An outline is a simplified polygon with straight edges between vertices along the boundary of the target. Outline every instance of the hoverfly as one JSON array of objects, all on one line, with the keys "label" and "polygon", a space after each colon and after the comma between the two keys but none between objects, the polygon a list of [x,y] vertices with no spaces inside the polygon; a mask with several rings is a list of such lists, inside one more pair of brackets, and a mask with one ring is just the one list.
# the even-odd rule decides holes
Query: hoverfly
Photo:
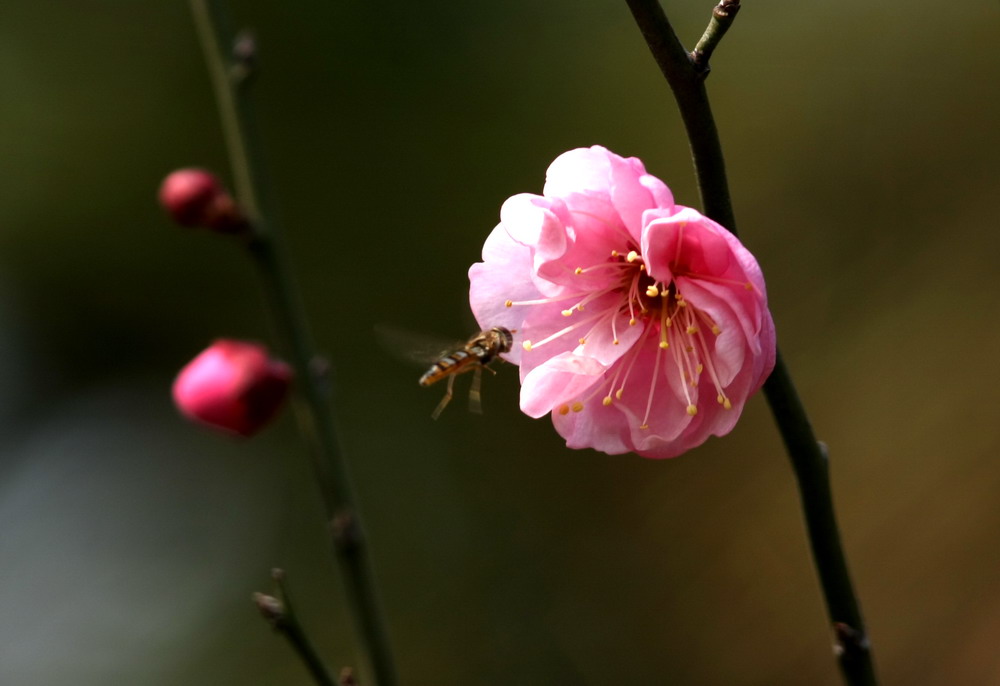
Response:
[{"label": "hoverfly", "polygon": [[495,373],[487,366],[501,354],[511,351],[513,343],[513,331],[503,327],[494,327],[488,330],[477,333],[466,342],[463,347],[443,355],[418,379],[421,386],[429,386],[447,377],[448,381],[445,395],[431,415],[436,420],[452,398],[454,382],[457,375],[470,371],[475,371],[470,392],[470,406],[473,411],[481,412],[481,398],[480,389],[482,368]]}]

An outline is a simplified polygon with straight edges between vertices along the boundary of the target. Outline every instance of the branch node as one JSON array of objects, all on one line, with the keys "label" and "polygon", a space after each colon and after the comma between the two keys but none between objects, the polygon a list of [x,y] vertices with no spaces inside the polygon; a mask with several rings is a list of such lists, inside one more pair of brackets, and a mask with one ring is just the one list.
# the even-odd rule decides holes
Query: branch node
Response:
[{"label": "branch node", "polygon": [[834,653],[840,664],[845,674],[852,675],[865,673],[871,663],[871,648],[869,639],[864,632],[842,622],[835,622],[833,626],[835,638]]},{"label": "branch node", "polygon": [[339,553],[350,553],[360,548],[362,537],[357,518],[351,509],[344,508],[339,511],[330,522],[330,528],[335,548]]},{"label": "branch node", "polygon": [[257,607],[262,617],[276,630],[281,630],[283,624],[286,619],[285,606],[279,599],[273,596],[258,592],[255,592],[252,597],[253,601]]},{"label": "branch node", "polygon": [[234,38],[231,56],[232,60],[229,72],[230,79],[236,87],[243,87],[249,84],[257,74],[259,70],[258,51],[256,38],[253,32],[249,30],[243,30]]}]

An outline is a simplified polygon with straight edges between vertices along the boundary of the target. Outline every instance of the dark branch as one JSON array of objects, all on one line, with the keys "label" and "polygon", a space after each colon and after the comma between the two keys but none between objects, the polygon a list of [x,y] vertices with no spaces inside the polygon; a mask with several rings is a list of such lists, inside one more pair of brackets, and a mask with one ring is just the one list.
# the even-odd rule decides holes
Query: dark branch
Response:
[{"label": "dark branch", "polygon": [[[831,622],[835,628],[838,658],[842,673],[849,686],[875,686],[876,680],[869,642],[866,636],[858,602],[852,586],[835,518],[825,448],[817,441],[806,413],[779,351],[774,371],[763,387],[790,458],[797,480],[811,548]],[[694,52],[689,55],[682,46],[657,0],[626,0],[639,28],[676,99],[689,139],[705,214],[736,234],[736,227],[720,141],[704,85],[708,58],[737,13],[739,0],[723,0],[715,10],[711,24]]]},{"label": "dark branch", "polygon": [[737,229],[729,194],[725,165],[718,133],[703,81],[690,56],[678,39],[657,0],[626,0],[629,7],[658,66],[668,82],[677,102],[690,144],[704,213],[736,235]]},{"label": "dark branch", "polygon": [[335,683],[313,647],[299,621],[290,600],[285,582],[285,576],[282,570],[274,569],[272,574],[276,587],[275,596],[255,592],[253,599],[263,618],[279,633],[284,637],[307,669],[318,686],[335,686]]}]

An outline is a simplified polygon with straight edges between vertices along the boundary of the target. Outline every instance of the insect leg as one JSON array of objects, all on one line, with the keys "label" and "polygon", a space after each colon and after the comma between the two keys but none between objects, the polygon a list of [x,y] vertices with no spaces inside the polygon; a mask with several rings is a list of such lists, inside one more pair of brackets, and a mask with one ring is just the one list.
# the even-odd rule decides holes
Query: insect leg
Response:
[{"label": "insect leg", "polygon": [[454,375],[449,376],[445,395],[439,403],[431,415],[432,419],[436,420],[451,400],[453,396],[453,388],[455,379]]},{"label": "insect leg", "polygon": [[469,392],[469,407],[470,411],[478,414],[482,414],[481,392],[482,370],[484,367],[480,366],[475,369]]}]

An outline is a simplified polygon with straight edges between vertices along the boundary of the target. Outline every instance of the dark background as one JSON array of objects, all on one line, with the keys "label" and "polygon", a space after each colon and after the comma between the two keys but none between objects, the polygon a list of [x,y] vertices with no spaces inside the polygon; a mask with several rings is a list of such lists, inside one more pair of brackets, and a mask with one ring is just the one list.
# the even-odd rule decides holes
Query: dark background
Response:
[{"label": "dark background", "polygon": [[[540,191],[547,163],[568,148],[598,144],[643,159],[684,204],[698,205],[686,141],[673,102],[623,2],[257,2],[233,1],[235,19],[256,28],[264,65],[256,93],[271,186],[318,342],[334,365],[340,400],[337,414],[370,534],[373,559],[404,684],[837,684],[825,614],[805,540],[791,472],[762,398],[753,399],[735,432],[670,462],[566,450],[548,422],[519,414],[514,369],[486,379],[484,417],[466,413],[464,390],[438,422],[428,418],[441,394],[416,386],[418,374],[380,347],[375,331],[385,325],[458,340],[471,333],[466,274],[509,194]],[[358,662],[337,575],[325,549],[321,509],[290,412],[255,440],[239,443],[179,420],[168,397],[175,371],[216,336],[269,340],[253,269],[235,245],[219,237],[171,226],[154,202],[159,180],[174,167],[200,164],[228,176],[216,110],[186,2],[4,0],[0,13],[0,682],[6,684],[308,684],[306,673],[248,603],[251,591],[268,589],[271,566],[287,568],[304,619],[332,667]],[[748,2],[714,58],[709,87],[726,152],[741,235],[764,267],[781,344],[820,437],[830,445],[835,493],[845,541],[886,685],[1000,683],[1000,484],[998,152],[999,5],[994,2]],[[668,2],[667,9],[688,46],[702,34],[712,2]]]}]

